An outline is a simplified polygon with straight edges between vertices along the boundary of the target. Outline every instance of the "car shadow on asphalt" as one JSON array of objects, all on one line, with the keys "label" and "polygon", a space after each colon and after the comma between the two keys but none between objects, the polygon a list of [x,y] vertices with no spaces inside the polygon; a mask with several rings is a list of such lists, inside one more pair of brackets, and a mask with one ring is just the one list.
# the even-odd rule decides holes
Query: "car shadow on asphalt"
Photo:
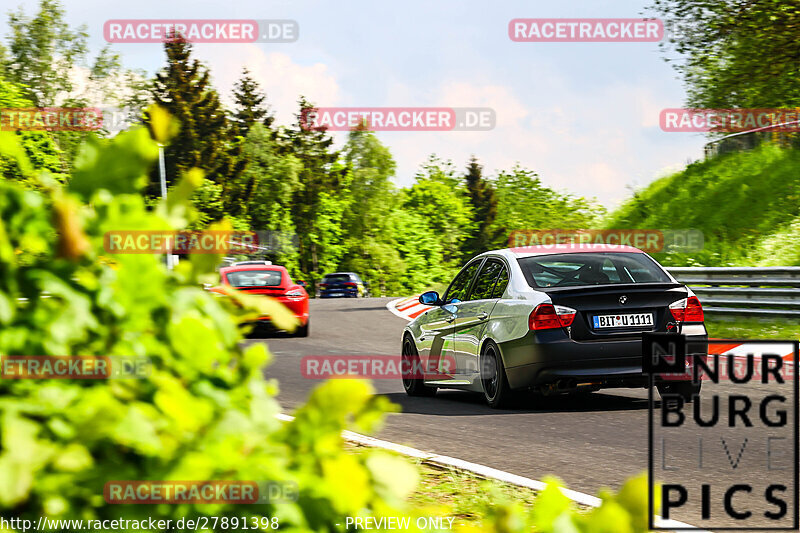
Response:
[{"label": "car shadow on asphalt", "polygon": [[429,398],[410,397],[403,393],[390,393],[382,395],[401,406],[403,413],[410,413],[445,416],[464,416],[494,414],[543,413],[564,412],[627,411],[648,410],[648,399],[601,392],[583,395],[559,395],[548,397],[535,397],[531,396],[517,398],[507,409],[492,409],[486,403],[483,394],[451,390],[437,392],[436,396]]},{"label": "car shadow on asphalt", "polygon": [[310,337],[298,337],[296,333],[278,329],[274,327],[265,325],[261,325],[253,328],[248,331],[243,331],[243,336],[245,341],[257,341],[273,339],[300,338],[308,339]]}]

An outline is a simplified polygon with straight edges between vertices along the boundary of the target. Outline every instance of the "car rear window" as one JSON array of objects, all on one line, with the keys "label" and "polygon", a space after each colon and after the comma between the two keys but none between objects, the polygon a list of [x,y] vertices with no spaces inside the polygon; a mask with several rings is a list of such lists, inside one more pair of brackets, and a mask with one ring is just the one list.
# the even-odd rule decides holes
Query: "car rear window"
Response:
[{"label": "car rear window", "polygon": [[234,287],[250,287],[277,286],[281,285],[282,277],[281,271],[275,270],[250,270],[248,271],[229,272],[227,275],[228,283]]},{"label": "car rear window", "polygon": [[662,283],[671,281],[667,275],[654,261],[644,254],[638,253],[577,253],[573,254],[561,254],[545,255],[522,258],[518,260],[528,284],[535,288],[573,287],[599,285],[642,283]]},{"label": "car rear window", "polygon": [[326,275],[323,280],[323,282],[329,283],[344,282],[352,280],[350,274],[335,274],[333,275]]}]

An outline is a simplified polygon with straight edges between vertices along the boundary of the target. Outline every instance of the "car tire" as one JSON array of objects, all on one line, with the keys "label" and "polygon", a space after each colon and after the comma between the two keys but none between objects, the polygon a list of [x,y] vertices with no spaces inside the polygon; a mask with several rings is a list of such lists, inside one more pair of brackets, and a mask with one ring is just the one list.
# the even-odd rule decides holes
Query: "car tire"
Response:
[{"label": "car tire", "polygon": [[[407,395],[413,397],[430,397],[435,395],[437,391],[437,387],[433,386],[426,386],[423,379],[414,378],[403,376],[402,379],[404,389]],[[401,368],[418,368],[419,355],[413,340],[410,336],[406,335],[403,340],[401,360]]]},{"label": "car tire", "polygon": [[484,347],[480,362],[481,366],[481,382],[485,397],[489,406],[496,409],[505,407],[511,404],[513,394],[509,384],[507,378],[501,355],[497,346],[492,342],[487,342]]},{"label": "car tire", "polygon": [[307,337],[309,336],[310,328],[310,321],[307,321],[305,325],[296,328],[295,332],[295,336],[300,337]]},{"label": "car tire", "polygon": [[665,395],[676,395],[681,397],[685,403],[692,403],[694,396],[699,396],[700,395],[702,383],[695,384],[695,383],[688,381],[684,381],[680,382],[659,384],[657,387],[660,395],[663,401]]}]

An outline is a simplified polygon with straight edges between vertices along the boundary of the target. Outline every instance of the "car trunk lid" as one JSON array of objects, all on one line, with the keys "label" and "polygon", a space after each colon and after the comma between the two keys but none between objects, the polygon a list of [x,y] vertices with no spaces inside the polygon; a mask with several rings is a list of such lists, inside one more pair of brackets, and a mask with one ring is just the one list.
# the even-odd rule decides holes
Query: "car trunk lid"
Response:
[{"label": "car trunk lid", "polygon": [[[668,309],[669,304],[688,296],[687,288],[678,283],[642,283],[543,289],[555,304],[576,309],[576,315],[570,327],[570,336],[575,341],[593,341],[616,340],[640,336],[644,331],[667,331],[667,324],[675,320]],[[599,327],[594,318],[607,316],[619,316],[626,325],[611,327]],[[648,315],[652,315],[652,324],[641,324],[639,319],[628,319],[629,315]]]}]

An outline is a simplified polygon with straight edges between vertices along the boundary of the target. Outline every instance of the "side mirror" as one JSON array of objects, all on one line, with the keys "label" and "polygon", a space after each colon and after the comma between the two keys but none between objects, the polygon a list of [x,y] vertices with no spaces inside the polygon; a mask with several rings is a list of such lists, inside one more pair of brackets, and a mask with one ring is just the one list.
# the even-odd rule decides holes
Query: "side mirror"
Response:
[{"label": "side mirror", "polygon": [[435,306],[440,305],[440,299],[439,294],[435,291],[429,291],[424,293],[419,296],[419,302],[424,305]]},{"label": "side mirror", "polygon": [[297,280],[296,283],[301,286],[305,288],[306,288],[306,282],[303,280]]}]

